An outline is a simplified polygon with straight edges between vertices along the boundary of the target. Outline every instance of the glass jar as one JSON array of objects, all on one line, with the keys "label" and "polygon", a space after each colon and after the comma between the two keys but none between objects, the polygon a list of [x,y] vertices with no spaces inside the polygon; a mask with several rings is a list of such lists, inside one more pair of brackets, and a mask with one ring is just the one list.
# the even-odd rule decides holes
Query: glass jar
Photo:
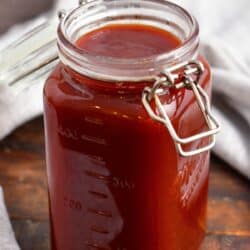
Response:
[{"label": "glass jar", "polygon": [[[163,0],[101,0],[84,3],[74,10],[62,16],[58,31],[59,64],[47,80],[44,90],[44,95],[47,171],[48,177],[52,250],[81,250],[89,249],[122,250],[194,250],[199,248],[206,229],[206,214],[209,162],[209,149],[214,145],[214,135],[218,130],[218,125],[210,113],[207,94],[211,95],[211,79],[209,65],[199,54],[199,33],[198,24],[192,16],[179,6]],[[137,24],[151,26],[170,32],[180,39],[181,45],[169,52],[143,58],[118,58],[103,56],[79,49],[75,44],[78,39],[94,30],[116,24]]]}]

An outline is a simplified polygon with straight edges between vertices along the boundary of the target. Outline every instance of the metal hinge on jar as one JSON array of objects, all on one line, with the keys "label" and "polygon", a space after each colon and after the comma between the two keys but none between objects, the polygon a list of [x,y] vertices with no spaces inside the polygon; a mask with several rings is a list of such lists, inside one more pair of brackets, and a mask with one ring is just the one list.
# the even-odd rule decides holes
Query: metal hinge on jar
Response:
[{"label": "metal hinge on jar", "polygon": [[[209,97],[199,84],[199,81],[204,71],[204,65],[199,61],[189,61],[177,65],[171,68],[172,69],[167,69],[162,72],[162,76],[157,78],[155,83],[152,88],[148,87],[145,88],[142,97],[142,102],[150,117],[154,120],[165,125],[171,136],[176,146],[177,151],[181,156],[186,157],[196,155],[209,150],[215,145],[215,136],[220,130],[220,124],[212,114],[210,108],[210,104]],[[166,88],[174,88],[179,89],[184,88],[188,89],[192,91],[195,97],[199,107],[208,127],[208,131],[199,133],[186,138],[181,138],[177,133],[172,124],[170,119],[167,114],[159,98],[159,94]],[[206,146],[189,151],[185,151],[183,148],[183,145],[188,144],[204,138],[209,138],[209,142]],[[152,108],[152,101],[154,101],[156,105],[157,110],[159,114]],[[177,80],[181,78],[181,81]]]}]

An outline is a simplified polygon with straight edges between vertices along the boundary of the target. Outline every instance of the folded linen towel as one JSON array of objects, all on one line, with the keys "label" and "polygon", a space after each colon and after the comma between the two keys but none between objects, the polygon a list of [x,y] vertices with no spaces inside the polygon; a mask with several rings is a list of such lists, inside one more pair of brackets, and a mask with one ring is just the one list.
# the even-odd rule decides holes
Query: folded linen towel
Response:
[{"label": "folded linen towel", "polygon": [[13,231],[11,227],[9,219],[5,205],[4,200],[2,189],[0,186],[0,250],[18,250],[20,249],[17,244]]}]

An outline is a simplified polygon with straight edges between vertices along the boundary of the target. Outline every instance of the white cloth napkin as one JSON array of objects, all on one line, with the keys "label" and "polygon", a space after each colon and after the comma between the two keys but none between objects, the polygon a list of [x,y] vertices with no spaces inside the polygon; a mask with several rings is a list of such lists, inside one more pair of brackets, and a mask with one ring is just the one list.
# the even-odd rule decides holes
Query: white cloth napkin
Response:
[{"label": "white cloth napkin", "polygon": [[[212,67],[213,75],[213,110],[221,122],[222,126],[222,132],[218,135],[216,147],[214,148],[213,152],[228,163],[235,169],[250,179],[250,51],[249,47],[250,39],[249,31],[250,21],[250,4],[249,0],[212,0],[208,1],[192,0],[175,0],[175,2],[182,5],[191,11],[197,18],[200,24],[201,36],[202,41],[201,46],[202,52],[208,60]],[[0,139],[13,131],[17,127],[34,117],[42,113],[42,87],[43,81],[40,85],[32,86],[28,89],[16,97],[10,98],[11,94],[8,88],[4,86],[0,86]],[[44,20],[44,15],[31,22],[14,27],[0,39],[0,49],[30,28],[36,25]],[[53,13],[62,7],[68,9],[76,5],[77,1],[58,0]]]},{"label": "white cloth napkin", "polygon": [[17,244],[15,238],[13,231],[10,224],[9,219],[6,208],[4,203],[4,199],[1,187],[0,188],[0,250],[18,250],[20,249]]},{"label": "white cloth napkin", "polygon": [[249,47],[250,41],[250,35],[249,31],[250,21],[250,0],[212,0],[208,1],[192,0],[176,0],[175,2],[182,4],[194,14],[199,21],[202,41],[201,44],[202,53],[207,59],[212,67],[213,79],[213,111],[220,121],[222,125],[222,130],[217,139],[217,143],[213,151],[217,155],[228,163],[235,169],[250,179],[250,51]]}]

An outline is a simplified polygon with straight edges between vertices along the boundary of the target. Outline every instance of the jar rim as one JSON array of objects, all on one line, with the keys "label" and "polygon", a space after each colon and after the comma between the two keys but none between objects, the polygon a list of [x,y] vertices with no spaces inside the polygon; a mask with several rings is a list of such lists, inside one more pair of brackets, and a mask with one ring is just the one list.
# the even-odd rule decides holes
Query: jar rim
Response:
[{"label": "jar rim", "polygon": [[[117,3],[126,2],[123,0],[92,0],[85,4],[79,6],[68,13],[65,16],[61,21],[58,28],[58,40],[59,56],[62,61],[67,65],[72,66],[69,62],[67,58],[73,59],[78,61],[78,63],[95,61],[103,65],[114,65],[123,67],[127,65],[134,66],[139,68],[143,66],[145,67],[145,64],[150,65],[162,64],[162,63],[166,64],[185,60],[182,58],[187,58],[187,55],[190,59],[190,50],[191,52],[191,59],[197,57],[197,50],[199,46],[199,26],[197,21],[194,16],[190,14],[187,10],[176,4],[165,0],[130,0],[129,4],[147,3],[162,4],[172,10],[179,13],[181,15],[190,23],[191,28],[187,37],[181,43],[181,45],[174,49],[163,53],[145,57],[131,58],[120,58],[108,56],[99,55],[78,47],[67,34],[67,26],[69,21],[71,17],[84,10],[88,10],[96,6],[101,3],[105,2],[109,4],[113,2]],[[119,80],[124,80],[124,77],[119,77],[118,76]]]}]

